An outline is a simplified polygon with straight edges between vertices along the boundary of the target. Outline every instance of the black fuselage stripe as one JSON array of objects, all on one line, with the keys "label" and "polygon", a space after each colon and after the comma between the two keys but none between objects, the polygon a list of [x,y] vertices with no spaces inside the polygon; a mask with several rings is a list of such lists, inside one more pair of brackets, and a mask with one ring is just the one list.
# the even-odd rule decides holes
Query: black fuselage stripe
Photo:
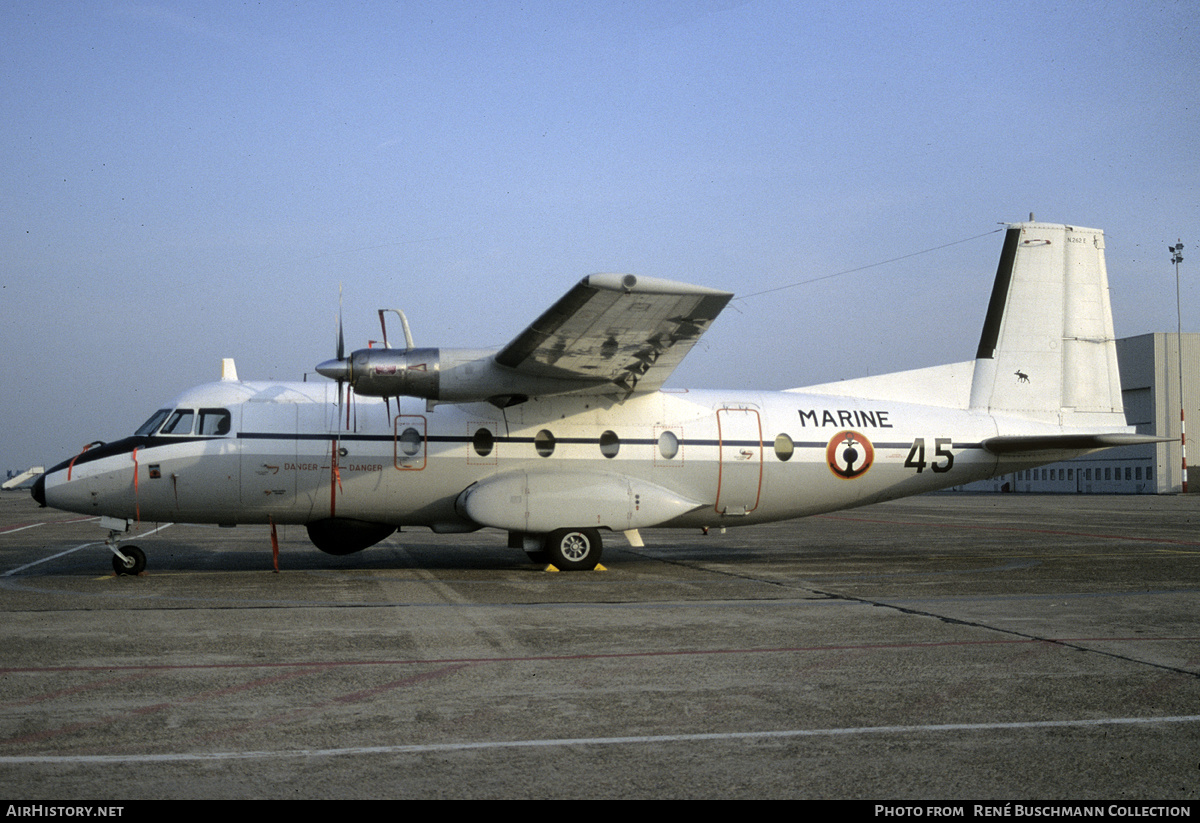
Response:
[{"label": "black fuselage stripe", "polygon": [[[135,448],[146,451],[182,443],[225,440],[230,436],[192,437],[134,436],[93,448],[52,467],[49,472],[65,469],[73,462],[77,466],[108,457],[131,453]],[[238,432],[235,437],[240,440],[330,442],[336,441],[394,443],[397,439],[395,434]],[[753,440],[680,439],[682,447],[770,448],[770,442]],[[426,443],[455,444],[473,444],[473,437],[468,435],[433,435],[426,437]],[[599,445],[599,438],[564,437],[555,439],[554,444]],[[494,436],[494,443],[515,444],[534,444],[538,441],[531,437]],[[652,438],[632,438],[619,441],[621,446],[656,446],[658,441]],[[801,441],[793,443],[796,449],[826,449],[829,441]],[[904,449],[912,447],[910,442],[873,442],[875,449]],[[983,450],[981,442],[951,444],[953,450]]]}]

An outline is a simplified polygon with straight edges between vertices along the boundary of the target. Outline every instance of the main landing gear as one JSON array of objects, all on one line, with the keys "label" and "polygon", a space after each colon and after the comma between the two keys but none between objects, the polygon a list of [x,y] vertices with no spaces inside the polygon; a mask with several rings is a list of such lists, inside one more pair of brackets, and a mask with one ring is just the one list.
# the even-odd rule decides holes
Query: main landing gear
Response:
[{"label": "main landing gear", "polygon": [[509,532],[509,547],[514,548],[523,548],[531,561],[540,565],[549,564],[562,571],[589,571],[595,569],[599,563],[602,551],[602,541],[598,530],[589,528],[566,528],[542,535],[514,532]]},{"label": "main landing gear", "polygon": [[600,561],[602,550],[602,544],[599,532],[595,529],[558,529],[545,537],[542,551],[537,554],[545,556],[544,562],[548,562],[563,571],[589,571],[595,568]]}]

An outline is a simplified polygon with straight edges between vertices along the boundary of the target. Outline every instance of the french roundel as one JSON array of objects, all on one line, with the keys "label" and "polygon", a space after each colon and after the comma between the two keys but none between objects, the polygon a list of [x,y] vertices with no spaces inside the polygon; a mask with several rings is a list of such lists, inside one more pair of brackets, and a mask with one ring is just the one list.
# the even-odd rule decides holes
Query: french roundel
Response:
[{"label": "french roundel", "polygon": [[826,450],[826,461],[831,471],[837,476],[844,479],[854,479],[866,473],[873,463],[874,449],[868,438],[858,432],[846,430],[837,434],[830,440]]}]

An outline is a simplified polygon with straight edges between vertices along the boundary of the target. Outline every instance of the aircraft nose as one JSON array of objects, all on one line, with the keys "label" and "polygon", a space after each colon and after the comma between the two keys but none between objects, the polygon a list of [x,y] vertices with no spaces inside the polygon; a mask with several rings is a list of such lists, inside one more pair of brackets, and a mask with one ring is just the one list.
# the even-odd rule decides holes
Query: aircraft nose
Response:
[{"label": "aircraft nose", "polygon": [[43,473],[35,481],[31,489],[31,494],[34,500],[38,503],[40,507],[46,507],[45,486],[45,474]]}]

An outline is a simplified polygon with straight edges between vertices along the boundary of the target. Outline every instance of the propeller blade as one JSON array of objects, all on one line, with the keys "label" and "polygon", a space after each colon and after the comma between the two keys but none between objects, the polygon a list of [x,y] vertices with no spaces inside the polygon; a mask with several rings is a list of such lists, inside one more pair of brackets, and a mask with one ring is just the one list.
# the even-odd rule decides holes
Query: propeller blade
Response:
[{"label": "propeller blade", "polygon": [[344,360],[344,339],[342,313],[342,287],[339,283],[339,292],[338,327],[337,347],[336,360]]}]

